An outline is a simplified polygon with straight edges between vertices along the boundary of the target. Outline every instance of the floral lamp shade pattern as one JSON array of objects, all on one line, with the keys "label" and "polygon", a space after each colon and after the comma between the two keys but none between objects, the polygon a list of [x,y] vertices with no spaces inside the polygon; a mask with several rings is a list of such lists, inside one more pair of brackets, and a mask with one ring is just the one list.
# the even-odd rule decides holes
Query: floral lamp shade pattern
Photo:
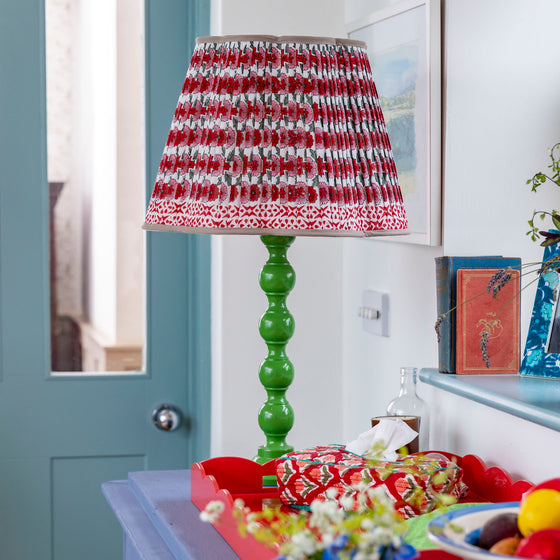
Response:
[{"label": "floral lamp shade pattern", "polygon": [[227,36],[198,39],[174,115],[144,225],[146,229],[192,232],[304,235],[343,235],[364,236],[406,232],[407,221],[393,156],[364,43],[351,40],[306,37]]}]

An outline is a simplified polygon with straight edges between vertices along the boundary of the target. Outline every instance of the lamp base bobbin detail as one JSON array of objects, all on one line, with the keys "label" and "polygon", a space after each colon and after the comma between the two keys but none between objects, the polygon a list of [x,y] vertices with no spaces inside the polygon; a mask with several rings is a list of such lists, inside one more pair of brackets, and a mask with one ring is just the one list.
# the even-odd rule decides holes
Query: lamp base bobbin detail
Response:
[{"label": "lamp base bobbin detail", "polygon": [[295,273],[286,256],[287,251],[294,240],[294,236],[282,236],[268,235],[260,237],[269,252],[269,257],[260,274],[260,285],[268,299],[268,308],[260,320],[259,331],[267,346],[268,353],[259,370],[259,378],[267,393],[267,399],[260,409],[258,417],[259,425],[266,437],[266,444],[259,447],[256,461],[262,464],[294,450],[286,441],[286,437],[294,422],[294,411],[284,395],[294,378],[294,368],[285,351],[286,346],[294,331],[295,325],[294,319],[286,305],[286,298],[295,285]]}]

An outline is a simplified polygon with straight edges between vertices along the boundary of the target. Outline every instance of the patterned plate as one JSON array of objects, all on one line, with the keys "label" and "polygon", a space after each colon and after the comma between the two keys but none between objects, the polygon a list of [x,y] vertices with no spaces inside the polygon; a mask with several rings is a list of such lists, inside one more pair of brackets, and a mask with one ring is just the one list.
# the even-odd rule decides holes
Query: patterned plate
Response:
[{"label": "patterned plate", "polygon": [[477,506],[452,511],[434,518],[427,526],[427,533],[430,540],[439,547],[453,554],[465,559],[474,560],[505,559],[503,555],[493,554],[475,545],[478,539],[482,527],[487,520],[501,513],[517,513],[519,509],[519,502],[502,503]]}]

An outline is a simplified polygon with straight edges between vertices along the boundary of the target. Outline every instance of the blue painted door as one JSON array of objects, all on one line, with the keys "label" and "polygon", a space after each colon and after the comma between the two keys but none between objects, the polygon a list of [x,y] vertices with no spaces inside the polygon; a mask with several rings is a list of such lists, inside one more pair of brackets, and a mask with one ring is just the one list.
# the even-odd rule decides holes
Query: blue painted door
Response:
[{"label": "blue painted door", "polygon": [[[103,481],[123,478],[132,470],[185,468],[208,453],[209,427],[208,241],[195,236],[164,234],[147,234],[147,355],[145,371],[130,375],[110,376],[52,376],[49,367],[48,198],[45,149],[46,145],[44,34],[44,0],[0,0],[0,558],[8,560],[116,560],[122,557],[121,531],[99,488]],[[207,33],[207,4],[177,0],[146,0],[147,189],[149,193],[196,33]],[[162,402],[174,402],[187,418],[179,431],[168,433],[156,430],[151,421],[151,408]]]}]

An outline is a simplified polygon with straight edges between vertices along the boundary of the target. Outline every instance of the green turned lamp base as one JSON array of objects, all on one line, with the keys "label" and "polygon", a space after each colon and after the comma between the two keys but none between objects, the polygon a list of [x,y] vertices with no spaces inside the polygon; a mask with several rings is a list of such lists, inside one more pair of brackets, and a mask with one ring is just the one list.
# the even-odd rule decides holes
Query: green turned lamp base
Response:
[{"label": "green turned lamp base", "polygon": [[268,308],[260,320],[259,331],[267,346],[268,353],[259,370],[259,378],[268,395],[259,412],[258,423],[266,437],[266,444],[259,447],[255,461],[262,464],[292,451],[293,447],[286,443],[286,437],[294,422],[294,411],[284,395],[294,378],[294,368],[285,351],[286,346],[294,331],[294,320],[286,305],[286,298],[295,285],[295,272],[286,257],[287,250],[294,241],[294,236],[262,236],[261,239],[270,254],[260,274],[260,285],[268,298]]}]

